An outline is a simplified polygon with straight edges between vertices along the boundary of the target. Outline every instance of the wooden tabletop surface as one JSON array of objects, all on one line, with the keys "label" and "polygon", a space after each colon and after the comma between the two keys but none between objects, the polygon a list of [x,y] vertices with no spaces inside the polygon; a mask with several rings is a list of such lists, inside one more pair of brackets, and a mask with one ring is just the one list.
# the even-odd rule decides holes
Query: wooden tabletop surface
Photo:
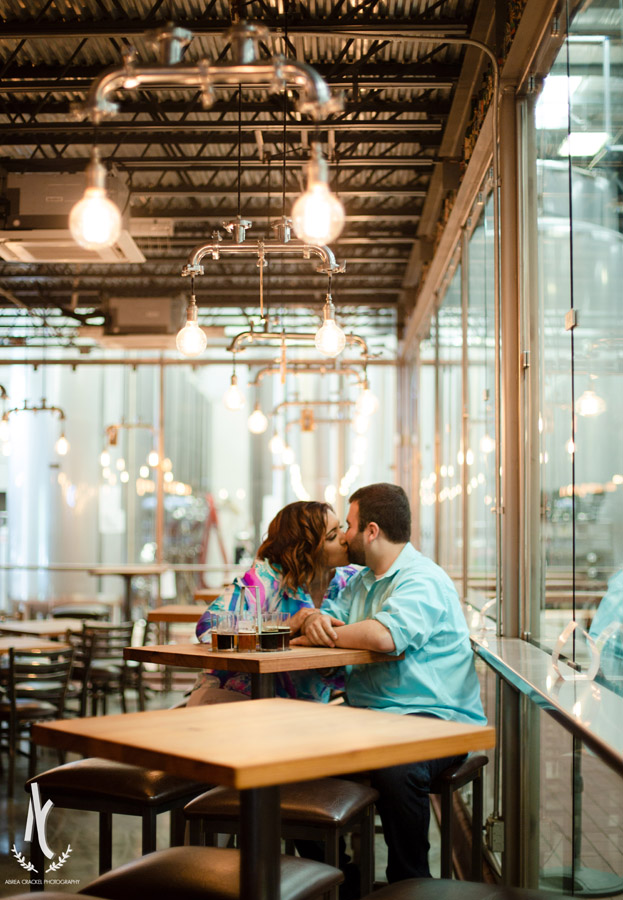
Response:
[{"label": "wooden tabletop surface", "polygon": [[327,668],[338,666],[386,662],[394,662],[401,657],[366,650],[314,647],[292,647],[287,651],[263,652],[212,651],[209,644],[181,643],[124,648],[124,659],[189,668],[208,668],[259,674]]},{"label": "wooden tabletop surface", "polygon": [[164,623],[197,622],[206,608],[205,603],[197,603],[193,604],[174,604],[164,605],[148,611],[147,617],[149,621]]},{"label": "wooden tabletop surface", "polygon": [[8,653],[11,648],[22,651],[43,651],[65,649],[67,645],[57,641],[52,641],[37,637],[19,636],[14,636],[10,637],[4,636],[0,636],[0,655]]},{"label": "wooden tabletop surface", "polygon": [[20,621],[8,621],[0,622],[0,634],[12,634],[42,637],[60,637],[69,631],[76,632],[82,631],[83,625],[95,626],[103,623],[93,620],[85,620],[77,618],[58,618],[37,619]]},{"label": "wooden tabletop surface", "polygon": [[495,728],[346,707],[277,698],[230,703],[56,721],[32,725],[32,736],[35,743],[74,752],[173,772],[179,776],[246,789],[330,776],[491,748],[495,745]]}]

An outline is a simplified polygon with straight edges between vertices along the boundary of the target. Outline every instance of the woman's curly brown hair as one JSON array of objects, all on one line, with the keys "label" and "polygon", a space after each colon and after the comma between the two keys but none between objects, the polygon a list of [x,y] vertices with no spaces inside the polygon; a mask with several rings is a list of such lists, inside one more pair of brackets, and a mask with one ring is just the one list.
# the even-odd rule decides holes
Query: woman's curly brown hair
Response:
[{"label": "woman's curly brown hair", "polygon": [[281,509],[269,524],[266,538],[257,551],[257,558],[266,560],[271,564],[278,564],[281,568],[283,585],[295,590],[300,587],[309,591],[312,582],[322,568],[323,558],[323,543],[325,538],[327,512],[333,508],[329,504],[315,501],[299,501],[289,504]]}]

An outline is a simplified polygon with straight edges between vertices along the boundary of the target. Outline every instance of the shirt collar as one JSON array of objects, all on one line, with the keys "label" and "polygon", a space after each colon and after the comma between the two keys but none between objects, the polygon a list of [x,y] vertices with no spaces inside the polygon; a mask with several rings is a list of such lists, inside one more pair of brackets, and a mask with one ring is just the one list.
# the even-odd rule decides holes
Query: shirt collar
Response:
[{"label": "shirt collar", "polygon": [[391,578],[403,567],[415,559],[419,554],[411,542],[407,542],[398,556],[387,571],[377,579],[372,570],[367,566],[362,572],[362,576],[364,583],[368,589],[376,580],[380,581]]}]

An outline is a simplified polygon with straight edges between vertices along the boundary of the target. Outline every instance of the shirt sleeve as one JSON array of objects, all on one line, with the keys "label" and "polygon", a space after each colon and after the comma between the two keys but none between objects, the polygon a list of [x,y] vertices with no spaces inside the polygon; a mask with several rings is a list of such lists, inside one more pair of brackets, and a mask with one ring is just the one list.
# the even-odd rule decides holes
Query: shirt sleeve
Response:
[{"label": "shirt sleeve", "polygon": [[392,655],[402,653],[410,645],[420,649],[427,643],[445,613],[448,601],[445,597],[443,586],[433,578],[423,574],[409,576],[391,586],[372,616],[390,630],[395,647]]},{"label": "shirt sleeve", "polygon": [[350,608],[352,595],[350,588],[354,579],[352,576],[340,592],[332,596],[329,591],[323,600],[320,607],[320,611],[344,622],[348,622]]}]

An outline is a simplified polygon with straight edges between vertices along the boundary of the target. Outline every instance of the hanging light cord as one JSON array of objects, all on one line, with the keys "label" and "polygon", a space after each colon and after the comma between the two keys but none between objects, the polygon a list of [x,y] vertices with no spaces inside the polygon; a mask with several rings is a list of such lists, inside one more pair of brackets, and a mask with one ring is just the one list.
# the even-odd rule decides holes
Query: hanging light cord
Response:
[{"label": "hanging light cord", "polygon": [[[285,219],[286,211],[286,140],[287,118],[287,89],[285,89],[283,101],[283,165],[282,188],[282,215]],[[288,0],[284,0],[284,48],[286,56],[288,49]]]},{"label": "hanging light cord", "polygon": [[242,94],[241,89],[241,83],[238,86],[238,114],[239,118],[238,123],[238,164],[237,168],[238,172],[238,188],[237,195],[238,217],[241,218],[241,175],[242,171],[241,164],[241,153],[242,131],[242,123],[241,119],[242,111],[242,105],[241,98]]}]

